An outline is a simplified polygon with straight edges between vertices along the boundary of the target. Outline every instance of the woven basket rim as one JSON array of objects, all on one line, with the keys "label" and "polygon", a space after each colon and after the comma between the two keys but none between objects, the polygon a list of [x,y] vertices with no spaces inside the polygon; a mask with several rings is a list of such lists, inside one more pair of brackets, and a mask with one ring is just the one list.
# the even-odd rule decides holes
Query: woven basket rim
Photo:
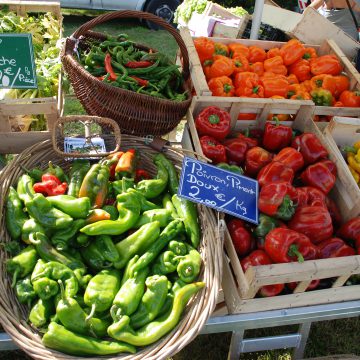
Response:
[{"label": "woven basket rim", "polygon": [[[116,356],[101,356],[102,359],[113,360],[131,360],[149,359],[154,360],[165,359],[179,351],[195,338],[215,308],[222,275],[222,234],[212,211],[202,205],[198,205],[200,219],[202,230],[202,236],[200,251],[203,261],[202,269],[199,280],[206,282],[206,287],[193,297],[187,307],[178,326],[170,333],[154,344],[139,350],[135,355],[120,354]],[[35,359],[42,360],[74,360],[79,358],[48,349],[43,346],[39,334],[25,321],[27,312],[26,308],[20,305],[10,286],[10,280],[5,269],[5,261],[8,255],[0,248],[1,264],[2,268],[0,283],[0,322],[5,330],[19,347]],[[24,151],[9,164],[4,169],[0,177],[1,194],[0,199],[0,206],[3,210],[6,196],[10,186],[14,185],[19,175],[24,173],[20,165],[30,168],[37,165],[43,161],[49,159],[56,163],[64,164],[65,160],[60,158],[53,150],[51,140],[47,140],[30,147]],[[122,135],[122,149],[136,147],[140,149],[143,158],[153,174],[157,171],[155,166],[150,164],[149,159],[157,152],[144,143],[145,139],[127,135]],[[181,169],[182,157],[178,150],[169,149],[165,155],[173,161],[177,169]],[[1,227],[0,234],[6,243],[10,239],[5,227],[4,210],[0,214]],[[100,357],[87,357],[87,359],[95,360]]]}]

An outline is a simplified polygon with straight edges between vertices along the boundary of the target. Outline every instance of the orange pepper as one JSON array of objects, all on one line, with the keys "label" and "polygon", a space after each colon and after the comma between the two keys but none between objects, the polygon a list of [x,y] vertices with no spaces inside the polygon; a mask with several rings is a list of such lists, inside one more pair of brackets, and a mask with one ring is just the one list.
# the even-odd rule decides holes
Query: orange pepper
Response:
[{"label": "orange pepper", "polygon": [[292,100],[310,100],[312,99],[310,94],[308,92],[304,91],[299,91],[297,92],[289,98]]},{"label": "orange pepper", "polygon": [[221,43],[217,42],[215,42],[215,50],[214,54],[217,55],[219,55],[228,56],[229,52],[229,50],[226,44]]},{"label": "orange pepper", "polygon": [[250,52],[248,47],[244,45],[236,43],[231,43],[227,45],[230,52],[230,57],[232,57],[232,58],[238,55],[242,55],[246,57],[247,59],[249,56],[249,52]]},{"label": "orange pepper", "polygon": [[287,79],[290,85],[295,84],[299,84],[299,80],[297,78],[295,74],[289,74],[291,75],[287,76]]},{"label": "orange pepper", "polygon": [[247,79],[252,79],[258,82],[259,82],[260,78],[256,73],[250,72],[243,72],[235,74],[234,83],[235,88],[239,88]]},{"label": "orange pepper", "polygon": [[264,66],[263,62],[256,62],[251,64],[250,65],[250,71],[255,73],[260,76],[262,76],[264,73]]},{"label": "orange pepper", "polygon": [[194,40],[194,44],[198,54],[201,63],[202,63],[206,60],[211,59],[215,51],[215,42],[205,37],[200,37],[195,39]]},{"label": "orange pepper", "polygon": [[337,75],[339,75],[343,69],[343,68],[337,56],[333,55],[324,55],[319,57],[310,60],[310,64],[311,72],[314,76],[322,74]]},{"label": "orange pepper", "polygon": [[312,58],[316,58],[318,56],[316,51],[315,48],[311,47],[307,47],[306,49],[305,47],[305,52],[303,56],[303,60],[304,59],[308,60]]},{"label": "orange pepper", "polygon": [[333,106],[336,107],[344,107],[344,104],[340,101],[336,101]]},{"label": "orange pepper", "polygon": [[296,75],[296,76],[300,82],[311,79],[310,66],[310,64],[308,60],[303,59],[299,59],[299,60],[292,64],[289,68],[289,73],[292,74]]},{"label": "orange pepper", "polygon": [[279,95],[285,97],[287,96],[289,90],[289,86],[290,86],[287,80],[281,77],[276,77],[278,78],[262,78],[261,82],[264,88],[264,94],[266,98],[267,98],[271,97],[275,95]]},{"label": "orange pepper", "polygon": [[237,119],[238,120],[255,120],[257,116],[257,114],[255,113],[239,113]]},{"label": "orange pepper", "polygon": [[239,54],[232,58],[232,59],[234,66],[234,73],[242,72],[246,72],[249,71],[250,68],[249,63],[245,56]]},{"label": "orange pepper", "polygon": [[204,74],[207,80],[210,79],[210,72],[211,66],[213,63],[213,61],[211,60],[207,60],[205,61],[204,61],[203,65],[202,69],[203,67]]},{"label": "orange pepper", "polygon": [[224,76],[231,76],[234,70],[234,66],[233,61],[229,58],[222,55],[217,55],[215,56],[214,57],[214,61],[210,68],[209,72],[209,76],[210,78],[214,78]]},{"label": "orange pepper", "polygon": [[310,80],[306,80],[301,83],[306,91],[310,92],[313,88],[312,87],[311,81]]},{"label": "orange pepper", "polygon": [[284,66],[288,66],[294,63],[300,59],[301,59],[305,52],[305,48],[303,44],[298,40],[294,39],[291,39],[285,44],[280,48],[280,54],[282,57],[284,61]]},{"label": "orange pepper", "polygon": [[269,49],[267,53],[266,52],[267,58],[268,59],[276,56],[280,56],[280,48],[274,47],[276,48]]},{"label": "orange pepper", "polygon": [[315,76],[310,80],[313,87],[313,89],[322,87],[323,88],[331,92],[332,95],[334,95],[336,91],[336,80],[333,76],[325,74],[321,75]]},{"label": "orange pepper", "polygon": [[110,220],[110,214],[104,210],[102,209],[92,209],[89,213],[88,217],[85,219],[87,224],[90,224],[98,221],[105,220]]},{"label": "orange pepper", "polygon": [[281,56],[276,56],[265,60],[264,63],[264,69],[267,73],[269,71],[274,73],[277,74],[283,75],[287,75],[287,70],[286,66],[283,65],[283,60]]},{"label": "orange pepper", "polygon": [[[269,121],[285,121],[289,120],[290,115],[288,114],[273,114],[269,113],[267,119]],[[270,98],[274,99],[285,99],[285,97],[279,95],[275,95]]]},{"label": "orange pepper", "polygon": [[265,50],[257,46],[250,46],[249,49],[249,55],[248,59],[250,63],[263,62],[264,62],[267,57],[266,54]]},{"label": "orange pepper", "polygon": [[342,92],[340,96],[339,101],[342,102],[344,107],[360,107],[360,91],[352,91],[346,90]]},{"label": "orange pepper", "polygon": [[299,92],[304,91],[305,91],[303,84],[290,84],[289,89],[287,96],[289,98]]},{"label": "orange pepper", "polygon": [[350,82],[348,77],[344,75],[337,75],[339,76],[334,76],[334,78],[336,82],[336,88],[334,96],[337,98],[338,98],[343,91],[348,90],[349,90],[350,86]]},{"label": "orange pepper", "polygon": [[264,89],[262,85],[261,87],[260,80],[255,79],[251,77],[244,77],[242,81],[240,82],[239,87],[236,87],[235,94],[240,97],[261,98],[265,97],[264,96]]},{"label": "orange pepper", "polygon": [[234,96],[234,87],[231,78],[230,78],[226,76],[220,76],[222,77],[218,77],[210,79],[208,83],[209,88],[212,93],[213,96],[229,97]]}]

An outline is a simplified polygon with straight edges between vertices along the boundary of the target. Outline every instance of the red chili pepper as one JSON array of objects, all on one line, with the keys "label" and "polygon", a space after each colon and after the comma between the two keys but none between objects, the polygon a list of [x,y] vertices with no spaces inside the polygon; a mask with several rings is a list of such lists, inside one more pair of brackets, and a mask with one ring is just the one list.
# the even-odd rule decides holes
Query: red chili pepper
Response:
[{"label": "red chili pepper", "polygon": [[239,219],[234,219],[226,223],[233,243],[236,251],[239,256],[242,257],[248,254],[252,250],[254,249],[255,245],[255,241],[250,232],[245,227],[245,222]]},{"label": "red chili pepper", "polygon": [[317,136],[311,133],[304,133],[295,137],[290,146],[298,150],[302,154],[304,158],[305,164],[312,164],[322,159],[327,158],[328,152],[321,143]]},{"label": "red chili pepper", "polygon": [[104,63],[106,72],[110,74],[109,78],[110,80],[115,81],[117,78],[117,76],[114,71],[111,64],[111,57],[109,53],[107,53],[105,57]]},{"label": "red chili pepper", "polygon": [[236,163],[238,165],[242,165],[242,164],[245,160],[245,156],[248,149],[248,146],[246,142],[241,139],[235,138],[231,139],[226,139],[221,143],[225,146],[227,159],[232,162]]},{"label": "red chili pepper", "polygon": [[295,214],[288,224],[288,227],[293,230],[300,232],[308,236],[313,243],[316,244],[331,237],[333,233],[333,229],[332,220],[329,212],[326,207],[322,206],[303,206],[297,208]]},{"label": "red chili pepper", "polygon": [[285,220],[287,221],[291,219],[295,212],[296,207],[297,191],[292,185],[287,182],[278,182],[276,183],[269,183],[264,185],[261,189],[258,202],[258,207],[261,212],[266,214],[270,216],[274,216],[279,219]]},{"label": "red chili pepper", "polygon": [[326,194],[328,194],[335,184],[336,178],[331,172],[327,166],[322,162],[317,162],[317,163],[310,165],[304,170],[300,176],[301,179],[304,184],[315,187],[322,191]]},{"label": "red chili pepper", "polygon": [[33,190],[37,193],[41,193],[48,196],[62,195],[66,193],[67,187],[67,183],[65,182],[61,183],[61,181],[55,176],[51,174],[46,174],[42,175],[42,182],[36,183],[33,186]]},{"label": "red chili pepper", "polygon": [[273,155],[271,153],[264,149],[258,146],[257,146],[250,149],[246,152],[245,159],[245,171],[248,176],[256,177],[258,173],[265,165],[269,164],[272,160]]},{"label": "red chili pepper", "polygon": [[360,215],[349,220],[343,224],[337,232],[337,236],[338,236],[344,239],[349,240],[355,241],[360,238]]},{"label": "red chili pepper", "polygon": [[136,183],[142,180],[150,179],[152,178],[148,171],[147,171],[143,169],[137,169],[135,172],[135,181]]},{"label": "red chili pepper", "polygon": [[306,235],[293,230],[280,228],[276,228],[267,234],[265,240],[265,248],[266,252],[275,263],[286,263],[296,261],[302,262],[305,260],[310,260],[318,258],[318,248],[310,240]]},{"label": "red chili pepper", "polygon": [[225,146],[223,145],[218,141],[212,137],[208,136],[203,136],[200,138],[200,142],[202,150],[205,156],[212,160],[215,164],[223,162],[227,162],[226,151]]},{"label": "red chili pepper", "polygon": [[306,187],[298,187],[296,188],[297,194],[297,205],[298,207],[307,206],[326,206],[326,197],[324,193],[320,190],[314,187],[308,186],[304,186]]},{"label": "red chili pepper", "polygon": [[230,132],[230,123],[231,119],[230,115],[227,111],[223,110],[216,106],[208,106],[200,112],[196,118],[195,123],[196,128],[200,136],[206,135],[211,136],[217,140],[222,141]]},{"label": "red chili pepper", "polygon": [[[248,256],[241,260],[241,265],[244,272],[251,266],[269,265],[273,263],[270,258],[265,251],[261,250],[256,250],[251,252]],[[264,297],[275,296],[282,292],[284,288],[284,284],[276,284],[264,286],[259,290],[259,294]]]},{"label": "red chili pepper", "polygon": [[274,124],[267,122],[265,126],[263,141],[263,146],[266,150],[271,151],[277,151],[282,149],[290,145],[292,138],[292,129],[289,127],[284,125]]},{"label": "red chili pepper", "polygon": [[294,173],[292,169],[284,165],[279,162],[272,162],[262,168],[258,174],[257,178],[259,186],[263,186],[269,183],[280,182],[287,182],[292,183],[294,177]]},{"label": "red chili pepper", "polygon": [[[319,285],[320,284],[320,280],[312,280],[306,289],[306,291],[312,290],[316,289]],[[287,286],[290,290],[294,290],[297,287],[298,283],[299,282],[291,282],[286,284]]]},{"label": "red chili pepper", "polygon": [[303,157],[301,153],[295,149],[291,147],[287,147],[280,150],[280,152],[274,157],[273,161],[277,161],[293,169],[294,173],[301,169],[304,165],[304,161]]},{"label": "red chili pepper", "polygon": [[149,61],[129,61],[123,65],[127,66],[125,67],[132,68],[145,68],[150,66],[154,64],[153,63]]},{"label": "red chili pepper", "polygon": [[355,249],[346,244],[342,239],[335,237],[334,237],[327,240],[323,241],[318,245],[319,253],[319,258],[330,258],[348,256],[356,255]]},{"label": "red chili pepper", "polygon": [[129,76],[133,79],[136,80],[138,85],[140,86],[144,86],[145,87],[149,85],[149,81],[144,79],[142,79],[136,76]]}]

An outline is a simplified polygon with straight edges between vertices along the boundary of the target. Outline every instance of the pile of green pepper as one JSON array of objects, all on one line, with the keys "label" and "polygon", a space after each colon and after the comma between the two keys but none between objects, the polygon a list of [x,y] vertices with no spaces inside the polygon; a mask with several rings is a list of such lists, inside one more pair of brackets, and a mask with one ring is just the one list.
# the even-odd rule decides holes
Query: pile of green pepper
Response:
[{"label": "pile of green pepper", "polygon": [[10,186],[6,204],[6,223],[13,242],[19,245],[20,252],[6,261],[6,267],[19,302],[29,307],[29,322],[44,333],[43,342],[45,346],[68,354],[81,356],[114,354],[124,352],[136,353],[136,348],[152,344],[168,333],[177,325],[189,299],[206,284],[196,281],[200,272],[202,260],[197,248],[200,240],[200,230],[197,211],[194,204],[178,197],[178,175],[172,163],[161,153],[152,158],[158,172],[152,179],[145,169],[138,169],[139,154],[134,148],[124,152],[119,152],[94,164],[86,160],[75,160],[69,173],[67,194],[50,196],[34,192],[33,185],[42,175],[40,169],[30,170],[19,178],[16,189]]},{"label": "pile of green pepper", "polygon": [[79,51],[79,61],[90,74],[96,77],[101,81],[116,87],[163,99],[167,99],[175,101],[183,101],[187,99],[187,93],[182,90],[183,79],[178,66],[173,63],[166,55],[159,52],[150,52],[144,47],[137,46],[133,41],[129,40],[127,34],[120,34],[117,38],[109,37],[104,41],[100,42],[92,41],[87,48]]}]

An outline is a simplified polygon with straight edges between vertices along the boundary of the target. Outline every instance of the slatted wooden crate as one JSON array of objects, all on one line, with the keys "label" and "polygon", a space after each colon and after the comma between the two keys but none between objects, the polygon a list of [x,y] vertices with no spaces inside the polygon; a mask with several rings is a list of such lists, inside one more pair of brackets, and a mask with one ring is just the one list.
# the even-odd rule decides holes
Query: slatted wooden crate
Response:
[{"label": "slatted wooden crate", "polygon": [[[212,96],[212,93],[208,86],[192,37],[187,28],[181,28],[180,31],[182,37],[188,49],[190,62],[190,70],[192,82],[197,95],[202,96]],[[360,75],[350,61],[343,53],[338,46],[333,40],[325,40],[321,46],[315,45],[314,48],[316,48],[319,55],[332,54],[336,55],[338,57],[344,68],[344,72],[350,78],[350,88],[353,90],[360,90]],[[314,106],[313,115],[330,116],[360,117],[360,108],[335,107],[319,106]],[[281,47],[284,43],[271,41],[250,40],[242,39],[234,39],[212,38],[213,42],[214,41],[226,44],[237,42],[247,46],[257,46],[267,50],[276,47]],[[284,108],[286,111],[286,102],[284,102],[285,107]],[[272,99],[265,99],[265,101],[269,101]]]},{"label": "slatted wooden crate", "polygon": [[[314,260],[301,263],[274,264],[270,265],[253,267],[243,272],[229,233],[226,228],[224,239],[226,253],[224,262],[223,287],[226,304],[230,313],[242,313],[296,307],[351,300],[360,299],[360,285],[343,286],[352,274],[360,274],[360,256]],[[215,103],[211,98],[207,97],[194,98],[193,103],[187,115],[188,120],[183,139],[183,147],[194,150],[199,159],[204,161],[203,155],[194,122],[196,115],[204,108]],[[235,106],[233,98],[222,98],[222,102],[215,102],[220,107],[230,111],[233,130],[240,130],[248,127],[253,128],[263,128],[265,121],[258,117],[258,121],[236,121],[239,104]],[[307,112],[299,109],[294,121],[285,123],[297,129],[315,133],[330,152],[330,159],[335,160],[332,151],[328,145],[323,134],[309,116],[301,116]],[[254,298],[261,286],[290,282],[299,282],[293,293],[286,295],[281,295],[271,298]],[[337,163],[339,175],[334,188],[330,194],[341,210],[345,208],[350,195],[342,185],[342,178],[350,175],[345,173],[345,167]],[[306,292],[306,288],[313,279],[336,278],[331,288]],[[345,220],[357,214],[343,213]],[[360,214],[360,201],[355,207]],[[243,102],[251,99],[237,99],[236,102]]]},{"label": "slatted wooden crate", "polygon": [[[50,138],[50,133],[56,120],[61,114],[64,100],[62,89],[62,75],[60,72],[59,79],[59,84],[57,96],[53,97],[26,99],[8,99],[0,100],[0,154],[14,153],[18,153],[37,142]],[[47,12],[52,12],[57,18],[62,30],[62,19],[60,6],[60,2],[56,1],[18,1],[0,0],[0,8],[3,6],[8,6],[10,10],[15,12],[19,15],[24,15],[28,13]],[[13,118],[22,115],[45,115],[47,123],[47,131],[14,132],[11,125]]]}]

